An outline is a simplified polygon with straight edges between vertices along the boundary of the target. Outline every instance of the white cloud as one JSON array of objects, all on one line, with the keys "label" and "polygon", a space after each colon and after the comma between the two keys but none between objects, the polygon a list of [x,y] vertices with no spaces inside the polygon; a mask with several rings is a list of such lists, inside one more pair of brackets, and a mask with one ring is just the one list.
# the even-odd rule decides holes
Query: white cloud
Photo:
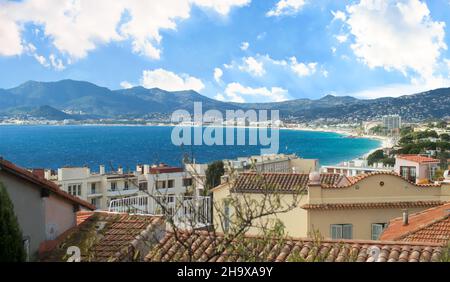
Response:
[{"label": "white cloud", "polygon": [[55,58],[57,57],[53,54],[52,53],[49,57],[50,63],[52,67],[59,71],[64,70],[66,68],[61,59]]},{"label": "white cloud", "polygon": [[303,7],[306,3],[306,1],[304,0],[280,0],[273,9],[266,13],[266,16],[270,17],[274,16],[276,17],[286,15],[293,15],[299,12]]},{"label": "white cloud", "polygon": [[335,11],[337,12],[332,11],[331,12],[333,15],[334,16],[333,21],[340,20],[340,21],[344,21],[344,22],[346,21],[347,17],[345,13],[346,12],[340,11]]},{"label": "white cloud", "polygon": [[394,70],[400,71],[407,77],[410,71],[423,78],[432,79],[436,65],[441,55],[441,51],[447,49],[444,39],[445,35],[445,23],[433,21],[426,3],[418,0],[403,0],[399,1],[389,0],[362,0],[357,4],[347,6],[347,25],[355,40],[351,46],[356,56],[371,68],[381,67],[389,71]]},{"label": "white cloud", "polygon": [[[233,69],[237,69],[240,71],[246,72],[258,79],[268,73],[272,73],[274,71],[289,72],[294,74],[299,77],[305,77],[314,75],[317,72],[318,64],[317,62],[299,62],[296,57],[292,57],[287,60],[282,59],[280,60],[274,59],[267,55],[263,55],[257,54],[253,57],[246,57],[242,58],[242,63],[240,63],[233,61],[229,64],[225,64],[224,67],[227,70],[232,71]],[[278,75],[283,75],[282,73],[278,73]]]},{"label": "white cloud", "polygon": [[345,43],[347,41],[348,37],[348,35],[344,34],[342,35],[338,35],[334,37],[338,40],[339,43]]},{"label": "white cloud", "polygon": [[259,77],[263,76],[265,73],[264,65],[263,62],[257,60],[253,57],[245,57],[247,58],[243,58],[243,65],[239,66],[239,69],[252,75],[252,76]]},{"label": "white cloud", "polygon": [[222,69],[218,68],[215,68],[214,71],[214,78],[217,83],[221,83],[222,81],[221,79],[223,75],[223,73]]},{"label": "white cloud", "polygon": [[178,75],[172,72],[162,69],[158,69],[154,70],[144,70],[141,80],[141,85],[147,88],[159,88],[168,91],[172,91],[193,90],[198,92],[204,89],[205,87],[203,83],[200,79],[184,74]]},{"label": "white cloud", "polygon": [[45,57],[41,55],[35,54],[33,56],[41,65],[45,67],[49,67],[50,65]]},{"label": "white cloud", "polygon": [[39,26],[45,35],[60,52],[73,59],[79,59],[85,57],[89,51],[94,50],[100,45],[116,41],[130,40],[133,52],[138,53],[153,59],[160,58],[162,37],[159,30],[166,29],[176,30],[178,21],[190,18],[191,6],[195,5],[213,10],[222,15],[228,14],[231,8],[247,5],[251,0],[166,0],[162,1],[146,0],[95,0],[25,0],[21,2],[9,1],[0,1],[0,55],[9,56],[22,54],[23,50],[20,27],[27,23],[33,23]]},{"label": "white cloud", "polygon": [[219,99],[223,101],[229,101],[233,102],[242,103],[246,102],[248,98],[252,98],[259,102],[279,102],[288,100],[288,91],[282,88],[278,87],[267,88],[265,87],[256,88],[248,87],[244,86],[239,83],[235,82],[228,84],[225,90],[225,95],[219,94],[214,98]]},{"label": "white cloud", "polygon": [[317,65],[317,63],[306,63],[308,64],[303,63],[299,63],[296,58],[297,57],[293,57],[289,59],[291,64],[290,63],[291,68],[298,76],[302,77],[306,76],[310,76],[316,73]]},{"label": "white cloud", "polygon": [[6,11],[2,6],[7,5],[0,2],[0,56],[9,56],[20,55],[23,51],[23,46],[21,40],[20,29],[18,25],[14,21],[10,19]]},{"label": "white cloud", "polygon": [[244,51],[248,50],[249,46],[250,46],[249,42],[242,42],[242,45],[241,43],[240,49]]},{"label": "white cloud", "polygon": [[134,87],[135,86],[127,81],[122,81],[120,84],[120,86],[124,89],[129,89]]},{"label": "white cloud", "polygon": [[247,5],[252,1],[250,0],[190,0],[190,2],[202,7],[210,8],[223,15],[227,15],[232,7],[242,7]]},{"label": "white cloud", "polygon": [[353,93],[348,94],[348,95],[359,98],[370,99],[374,99],[382,97],[397,97],[405,95],[409,95],[423,92],[439,88],[446,87],[450,87],[450,80],[440,77],[435,78],[426,80],[422,79],[414,80],[409,84],[391,84],[373,88]]}]

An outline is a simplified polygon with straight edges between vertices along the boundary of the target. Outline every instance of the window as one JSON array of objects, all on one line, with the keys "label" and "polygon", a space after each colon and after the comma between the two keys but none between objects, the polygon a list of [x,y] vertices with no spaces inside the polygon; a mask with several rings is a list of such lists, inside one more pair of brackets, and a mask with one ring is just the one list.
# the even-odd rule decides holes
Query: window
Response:
[{"label": "window", "polygon": [[157,181],[157,189],[162,189],[166,188],[166,181]]},{"label": "window", "polygon": [[97,198],[93,198],[92,200],[91,198],[91,204],[97,207],[98,199]]},{"label": "window", "polygon": [[224,208],[224,232],[228,232],[230,228],[230,209],[229,204],[230,203],[226,202]]},{"label": "window", "polygon": [[352,225],[350,224],[334,224],[332,225],[331,226],[331,235],[332,239],[352,239]]},{"label": "window", "polygon": [[75,196],[81,196],[81,184],[72,184],[68,185],[68,193]]},{"label": "window", "polygon": [[91,194],[96,194],[96,183],[91,183]]},{"label": "window", "polygon": [[379,240],[379,238],[381,234],[386,226],[386,223],[374,223],[376,224],[372,224],[371,231],[371,239],[374,240]]},{"label": "window", "polygon": [[192,182],[192,178],[184,178],[183,181],[183,186],[187,187],[188,186],[192,186],[193,180]]},{"label": "window", "polygon": [[174,186],[174,180],[168,180],[167,184],[167,188],[173,188]]},{"label": "window", "polygon": [[116,191],[117,187],[117,183],[115,182],[111,182],[111,189],[112,191]]},{"label": "window", "polygon": [[129,190],[129,185],[128,181],[125,181],[124,184],[124,190]]},{"label": "window", "polygon": [[148,182],[140,182],[139,185],[139,190],[142,191],[147,191],[148,189]]},{"label": "window", "polygon": [[416,168],[414,167],[405,166],[401,166],[400,168],[400,172],[401,176],[405,178],[410,181],[415,182],[416,180]]}]

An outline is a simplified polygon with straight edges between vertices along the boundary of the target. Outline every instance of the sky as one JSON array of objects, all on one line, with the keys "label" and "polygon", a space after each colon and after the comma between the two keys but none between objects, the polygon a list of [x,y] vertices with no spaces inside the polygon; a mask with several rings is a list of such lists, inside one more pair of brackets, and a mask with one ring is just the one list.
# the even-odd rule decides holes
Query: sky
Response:
[{"label": "sky", "polygon": [[65,79],[83,80],[113,89],[129,88],[135,86],[156,87],[171,91],[191,89],[214,99],[237,102],[275,102],[303,98],[317,99],[329,94],[341,96],[346,95],[369,99],[381,97],[406,95],[442,87],[450,87],[450,29],[450,0],[368,0],[346,1],[324,0],[77,0],[32,0],[12,1],[0,0],[0,88],[12,88],[28,80],[43,81],[55,81]]}]

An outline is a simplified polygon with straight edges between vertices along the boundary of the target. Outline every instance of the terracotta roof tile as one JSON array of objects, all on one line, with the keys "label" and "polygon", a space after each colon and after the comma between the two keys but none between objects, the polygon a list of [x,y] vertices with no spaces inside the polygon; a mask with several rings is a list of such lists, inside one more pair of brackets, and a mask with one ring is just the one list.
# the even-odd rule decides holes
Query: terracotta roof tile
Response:
[{"label": "terracotta roof tile", "polygon": [[398,218],[391,220],[388,227],[386,228],[381,236],[381,239],[386,240],[396,240],[408,242],[429,242],[443,244],[447,244],[450,240],[450,202],[433,208],[431,208],[415,214],[409,215],[408,225],[403,225],[403,218]]},{"label": "terracotta roof tile", "polygon": [[[102,212],[94,212],[68,234],[65,234],[65,238],[61,239],[57,247],[42,257],[42,261],[64,261],[65,253],[68,246],[77,246],[81,249],[82,261],[99,261],[103,262],[119,260],[121,256],[129,253],[133,243],[142,232],[148,230],[153,230],[157,227],[162,225],[164,221],[161,217],[142,215],[137,215]],[[85,217],[88,213],[82,213],[79,217]]]},{"label": "terracotta roof tile", "polygon": [[386,172],[382,171],[384,172],[373,172],[350,177],[347,177],[349,183],[348,185],[338,186],[322,187],[325,188],[347,188],[358,183],[363,180],[371,177],[383,175],[390,176],[394,176],[400,178],[405,181],[415,186],[420,187],[441,187],[441,184],[417,184],[406,179],[397,173],[395,172]]},{"label": "terracotta roof tile", "polygon": [[[264,244],[258,244],[258,237],[247,236],[238,248],[233,243],[223,246],[224,236],[219,234],[215,237],[212,233],[202,232],[197,232],[188,234],[178,234],[180,240],[175,240],[175,233],[167,233],[160,243],[152,248],[144,260],[150,262],[172,262],[177,261],[182,262],[191,261],[202,262],[206,261],[213,262],[230,262],[251,261],[274,262],[299,261],[356,262],[398,262],[403,261],[408,262],[419,261],[424,262],[439,261],[443,250],[441,246],[434,244],[420,244],[399,242],[373,241],[359,241],[351,240],[314,242],[310,239],[300,239],[288,238],[284,240],[275,240],[271,243],[264,239]],[[187,241],[196,241],[189,253],[179,241],[181,240]],[[378,250],[379,256],[372,256],[374,250]]]},{"label": "terracotta roof tile", "polygon": [[[280,193],[287,193],[298,192],[306,188],[309,182],[309,174],[289,173],[241,173],[238,177],[231,191],[234,192],[258,193],[266,191],[276,191]],[[322,186],[336,186],[343,180],[347,178],[341,174],[321,174],[320,178]]]},{"label": "terracotta roof tile", "polygon": [[80,205],[91,210],[95,210],[96,208],[95,206],[81,199],[66,192],[59,188],[59,186],[52,182],[48,180],[41,178],[37,176],[31,172],[12,163],[6,160],[0,158],[0,169],[4,170],[32,183],[42,188],[52,192],[57,195],[63,198],[72,202]]},{"label": "terracotta roof tile", "polygon": [[424,156],[418,155],[405,154],[401,155],[397,155],[396,157],[402,159],[422,164],[425,163],[440,163],[440,160]]},{"label": "terracotta roof tile", "polygon": [[324,204],[306,204],[300,207],[304,209],[315,210],[331,210],[354,209],[370,209],[393,208],[397,208],[402,209],[406,208],[429,207],[441,206],[445,202],[437,201],[411,201],[409,202],[376,202],[372,203],[368,202],[364,203],[342,203],[330,204],[332,203]]}]

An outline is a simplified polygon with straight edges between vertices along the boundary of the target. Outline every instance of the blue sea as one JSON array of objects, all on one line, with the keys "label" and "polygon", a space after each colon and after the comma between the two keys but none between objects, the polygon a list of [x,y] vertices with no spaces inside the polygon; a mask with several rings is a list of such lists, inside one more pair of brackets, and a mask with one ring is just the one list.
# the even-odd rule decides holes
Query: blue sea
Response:
[{"label": "blue sea", "polygon": [[[97,172],[99,165],[104,164],[110,169],[120,166],[134,170],[135,166],[142,163],[151,164],[163,162],[170,165],[179,166],[186,155],[200,163],[223,159],[231,159],[242,156],[259,155],[262,147],[246,145],[242,146],[174,146],[171,141],[172,127],[146,126],[0,126],[0,156],[21,166],[29,168],[49,168],[54,169],[65,166],[80,166],[87,165]],[[380,146],[380,141],[361,138],[348,138],[342,135],[334,133],[287,130],[280,130],[279,136],[280,146],[279,153],[294,153],[303,158],[314,158],[319,159],[321,165],[334,164],[359,157]],[[245,128],[247,137],[250,130]]]}]

